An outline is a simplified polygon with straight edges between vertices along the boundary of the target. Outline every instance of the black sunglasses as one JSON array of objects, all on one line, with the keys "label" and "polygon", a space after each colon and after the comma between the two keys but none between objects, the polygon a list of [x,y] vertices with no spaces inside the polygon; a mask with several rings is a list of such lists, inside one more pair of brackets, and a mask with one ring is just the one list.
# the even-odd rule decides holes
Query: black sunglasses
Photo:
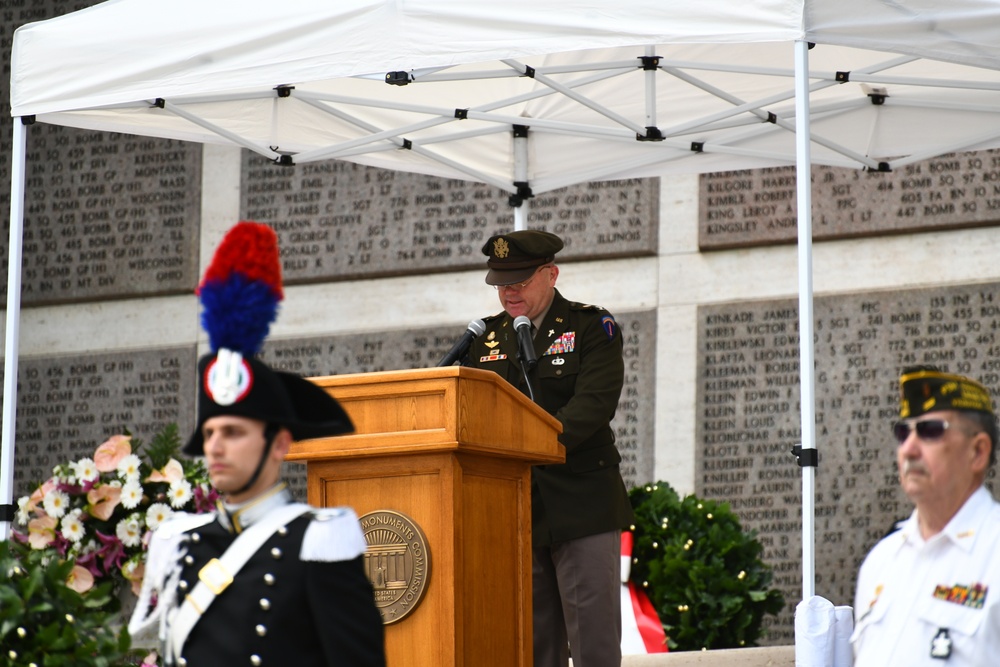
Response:
[{"label": "black sunglasses", "polygon": [[899,444],[905,442],[913,430],[915,430],[919,438],[926,441],[932,441],[940,439],[950,426],[949,422],[943,419],[928,419],[920,421],[908,420],[903,420],[896,422],[893,426],[893,432]]}]

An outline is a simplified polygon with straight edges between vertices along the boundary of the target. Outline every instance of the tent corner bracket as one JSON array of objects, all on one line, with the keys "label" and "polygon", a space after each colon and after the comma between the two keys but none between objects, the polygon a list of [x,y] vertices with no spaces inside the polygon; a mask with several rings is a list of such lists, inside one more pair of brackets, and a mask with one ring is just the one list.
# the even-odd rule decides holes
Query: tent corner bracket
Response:
[{"label": "tent corner bracket", "polygon": [[390,85],[403,86],[408,85],[412,80],[412,78],[408,72],[404,71],[391,71],[385,74],[385,82]]},{"label": "tent corner bracket", "polygon": [[661,130],[655,126],[647,126],[645,134],[637,133],[636,136],[637,141],[663,141],[665,138]]}]

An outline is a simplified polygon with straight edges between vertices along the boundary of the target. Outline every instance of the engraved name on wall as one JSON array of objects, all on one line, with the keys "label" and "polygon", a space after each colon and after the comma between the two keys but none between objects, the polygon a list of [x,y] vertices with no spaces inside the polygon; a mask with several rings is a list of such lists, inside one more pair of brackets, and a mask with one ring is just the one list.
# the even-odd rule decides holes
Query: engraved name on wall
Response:
[{"label": "engraved name on wall", "polygon": [[[1000,217],[1000,151],[986,151],[950,154],[905,166],[894,172],[885,173],[823,166],[812,166],[813,237],[817,240],[989,225],[995,225]],[[793,242],[797,239],[795,167],[776,168],[713,173],[700,176],[699,247],[704,250]]]},{"label": "engraved name on wall", "polygon": [[[279,234],[284,278],[289,283],[482,267],[481,247],[492,234],[513,230],[513,214],[505,193],[488,185],[371,168],[335,160],[287,167],[279,166],[244,150],[240,218],[270,223]],[[546,230],[563,236],[567,247],[559,254],[562,260],[587,259],[656,254],[659,219],[658,179],[631,179],[583,184],[543,194],[527,200],[529,228]]]},{"label": "engraved name on wall", "polygon": [[194,426],[196,362],[194,348],[166,348],[123,352],[26,359],[18,361],[18,400],[15,442],[14,475],[15,498],[30,492],[33,486],[49,477],[55,465],[93,456],[96,447],[110,436],[128,431],[146,443],[169,423],[177,423],[184,442]]}]

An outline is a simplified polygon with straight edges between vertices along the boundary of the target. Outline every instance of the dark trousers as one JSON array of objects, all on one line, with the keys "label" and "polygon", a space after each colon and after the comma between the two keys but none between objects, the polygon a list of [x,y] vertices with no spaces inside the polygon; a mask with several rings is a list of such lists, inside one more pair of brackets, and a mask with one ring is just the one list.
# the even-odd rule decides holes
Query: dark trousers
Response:
[{"label": "dark trousers", "polygon": [[620,531],[612,531],[533,550],[533,627],[534,667],[567,667],[570,652],[575,667],[621,667],[621,612],[620,607],[621,572]]}]

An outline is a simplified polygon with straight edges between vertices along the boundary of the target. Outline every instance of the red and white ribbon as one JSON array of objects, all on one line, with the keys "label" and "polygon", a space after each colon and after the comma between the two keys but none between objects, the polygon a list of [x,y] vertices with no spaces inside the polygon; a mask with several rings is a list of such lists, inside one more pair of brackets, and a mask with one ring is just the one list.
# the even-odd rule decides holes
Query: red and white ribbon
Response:
[{"label": "red and white ribbon", "polygon": [[664,630],[655,608],[641,587],[630,581],[630,573],[632,556],[633,536],[632,532],[623,532],[621,538],[621,578],[622,582],[621,597],[622,629],[621,647],[623,655],[658,653],[668,652]]}]

